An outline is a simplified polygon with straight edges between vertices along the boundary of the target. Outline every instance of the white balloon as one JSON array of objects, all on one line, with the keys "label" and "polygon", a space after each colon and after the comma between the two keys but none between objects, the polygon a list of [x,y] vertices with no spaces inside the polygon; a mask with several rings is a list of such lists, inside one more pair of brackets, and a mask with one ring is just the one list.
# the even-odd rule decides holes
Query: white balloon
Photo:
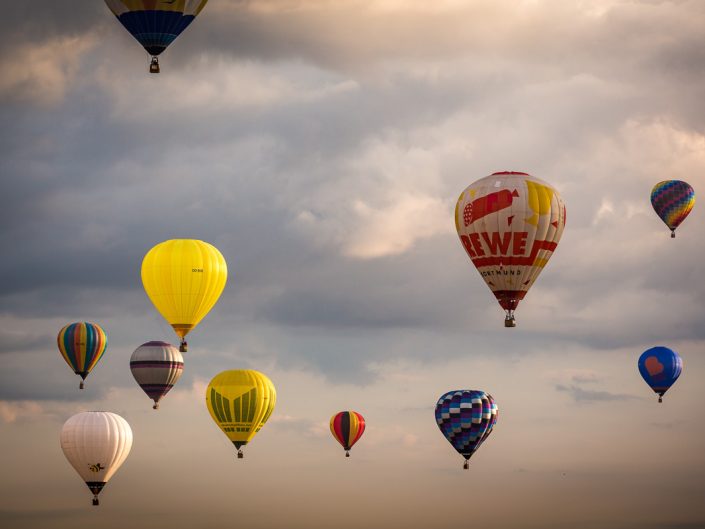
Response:
[{"label": "white balloon", "polygon": [[94,494],[93,505],[98,505],[98,495],[104,486],[126,459],[132,447],[133,437],[132,431],[126,420],[114,413],[101,411],[90,411],[77,414],[69,418],[62,427],[60,438],[61,447],[67,459]]}]

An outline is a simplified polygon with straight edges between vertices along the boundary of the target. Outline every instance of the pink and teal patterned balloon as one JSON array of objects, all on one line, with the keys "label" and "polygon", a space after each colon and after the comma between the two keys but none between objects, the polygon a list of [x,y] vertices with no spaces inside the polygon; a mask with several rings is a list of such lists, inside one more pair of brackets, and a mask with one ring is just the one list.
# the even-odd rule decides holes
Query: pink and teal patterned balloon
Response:
[{"label": "pink and teal patterned balloon", "polygon": [[453,390],[442,395],[437,403],[435,411],[436,421],[442,433],[451,444],[465,459],[464,468],[468,469],[468,460],[487,438],[492,431],[498,416],[498,408],[491,395],[479,390]]},{"label": "pink and teal patterned balloon", "polygon": [[675,230],[689,214],[693,207],[695,202],[695,194],[693,189],[688,183],[677,180],[670,180],[657,183],[653,188],[651,194],[651,202],[654,209],[657,214],[668,227],[671,231],[671,237],[675,238]]}]

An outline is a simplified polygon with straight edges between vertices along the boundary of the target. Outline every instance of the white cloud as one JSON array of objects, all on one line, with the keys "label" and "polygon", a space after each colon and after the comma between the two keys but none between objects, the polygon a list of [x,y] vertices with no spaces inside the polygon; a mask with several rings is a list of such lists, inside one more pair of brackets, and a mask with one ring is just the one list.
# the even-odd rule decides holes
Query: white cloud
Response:
[{"label": "white cloud", "polygon": [[0,59],[0,97],[12,100],[27,101],[44,105],[55,105],[61,102],[76,79],[82,61],[87,53],[95,46],[97,39],[94,34],[79,36],[70,36],[59,37],[37,43],[28,43],[5,53]]},{"label": "white cloud", "polygon": [[32,401],[0,401],[0,419],[6,423],[13,423],[19,419],[34,418],[44,414],[44,410],[39,403]]},{"label": "white cloud", "polygon": [[[123,83],[125,72],[111,64],[101,67],[96,75],[100,89],[111,95],[113,106],[113,116],[114,120],[138,123],[148,123],[176,110],[190,119],[212,119],[228,113],[239,112],[246,114],[269,111],[290,105],[305,105],[346,96],[360,89],[356,81],[347,78],[336,76],[306,65],[291,65],[282,71],[273,69],[268,65],[249,61],[237,61],[230,58],[201,55],[189,64],[187,68],[162,72],[158,90],[153,78],[145,75],[142,69],[134,67],[129,69],[130,88],[126,89]],[[164,91],[176,94],[176,98],[164,97]]]}]

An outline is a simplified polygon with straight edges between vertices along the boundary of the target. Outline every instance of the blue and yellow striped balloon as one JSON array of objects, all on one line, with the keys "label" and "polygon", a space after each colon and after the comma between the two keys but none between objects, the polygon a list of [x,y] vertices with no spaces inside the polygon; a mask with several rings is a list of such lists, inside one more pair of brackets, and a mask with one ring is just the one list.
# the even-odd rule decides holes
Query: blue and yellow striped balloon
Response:
[{"label": "blue and yellow striped balloon", "polygon": [[178,35],[186,29],[207,3],[207,0],[104,0],[109,8],[127,30],[145,49],[152,56],[151,73],[159,73],[159,67],[157,56],[163,52],[174,40]]},{"label": "blue and yellow striped balloon", "polygon": [[695,202],[695,194],[693,189],[688,183],[677,180],[670,180],[657,183],[653,188],[651,194],[651,203],[656,213],[671,231],[671,237],[675,238],[675,230],[689,214],[693,207]]},{"label": "blue and yellow striped balloon", "polygon": [[102,357],[107,347],[107,337],[104,331],[99,325],[86,322],[75,322],[67,325],[61,329],[57,337],[58,348],[67,364],[72,368],[74,372],[82,378],[80,389],[84,388],[83,381]]}]

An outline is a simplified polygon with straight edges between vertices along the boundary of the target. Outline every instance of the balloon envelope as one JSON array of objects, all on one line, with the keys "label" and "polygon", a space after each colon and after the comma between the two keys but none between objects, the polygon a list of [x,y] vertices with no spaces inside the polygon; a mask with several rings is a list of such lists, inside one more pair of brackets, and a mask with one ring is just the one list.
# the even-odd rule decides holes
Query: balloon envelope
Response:
[{"label": "balloon envelope", "polygon": [[132,447],[133,438],[130,426],[123,418],[114,413],[101,411],[91,411],[77,414],[69,418],[62,427],[60,438],[61,447],[67,459],[94,495],[93,504],[98,505],[98,495],[106,484],[126,459]]},{"label": "balloon envelope", "polygon": [[134,351],[130,360],[130,367],[132,374],[136,381],[144,391],[154,402],[153,408],[157,410],[159,401],[168,393],[181,376],[183,372],[183,357],[176,347],[170,344],[159,341],[152,341],[143,344]]},{"label": "balloon envelope", "polygon": [[173,328],[182,341],[181,352],[186,352],[185,337],[208,313],[218,300],[225,286],[227,279],[227,266],[224,258],[218,249],[208,243],[199,240],[185,239],[175,239],[163,242],[153,247],[144,257],[141,269],[141,276],[144,288],[149,298],[160,313]]},{"label": "balloon envelope", "polygon": [[346,456],[349,456],[349,451],[352,447],[360,438],[365,430],[365,421],[362,415],[354,411],[341,411],[330,418],[330,429],[333,436],[343,447],[346,452]]},{"label": "balloon envelope", "polygon": [[[57,345],[62,356],[71,369],[84,380],[102,357],[107,347],[107,336],[101,327],[97,324],[85,322],[76,322],[64,326],[59,332],[57,338]],[[83,381],[79,387],[83,389]]]},{"label": "balloon envelope", "polygon": [[[158,64],[156,57],[164,51],[190,24],[201,11],[208,0],[105,0],[106,4],[124,27],[145,49],[153,58],[153,64]],[[150,71],[159,72],[159,67]]]},{"label": "balloon envelope", "polygon": [[663,346],[657,346],[647,350],[639,357],[638,364],[639,371],[642,377],[655,393],[659,394],[659,402],[661,402],[663,396],[679,377],[682,371],[683,364],[681,358],[675,351]]},{"label": "balloon envelope", "polygon": [[656,213],[671,231],[671,236],[675,238],[675,230],[689,214],[693,207],[695,202],[695,194],[693,189],[688,183],[677,180],[668,180],[657,183],[653,188],[651,194],[651,200],[652,206]]},{"label": "balloon envelope", "polygon": [[238,450],[238,458],[242,457],[241,447],[247,444],[264,425],[273,412],[276,402],[276,391],[274,385],[266,375],[254,370],[230,370],[219,373],[211,380],[206,391],[206,404],[212,418],[223,432]]},{"label": "balloon envelope", "polygon": [[[435,410],[436,421],[442,433],[450,443],[467,461],[481,445],[491,433],[496,423],[498,415],[498,408],[491,395],[479,390],[464,390],[450,391],[441,396],[437,403]],[[467,462],[464,467],[468,469]]]},{"label": "balloon envelope", "polygon": [[500,171],[473,183],[462,192],[456,204],[455,215],[456,229],[464,249],[501,306],[508,313],[504,324],[509,327],[514,326],[513,312],[535,281],[551,257],[562,235],[566,219],[565,205],[557,191],[547,183],[526,173]]}]

